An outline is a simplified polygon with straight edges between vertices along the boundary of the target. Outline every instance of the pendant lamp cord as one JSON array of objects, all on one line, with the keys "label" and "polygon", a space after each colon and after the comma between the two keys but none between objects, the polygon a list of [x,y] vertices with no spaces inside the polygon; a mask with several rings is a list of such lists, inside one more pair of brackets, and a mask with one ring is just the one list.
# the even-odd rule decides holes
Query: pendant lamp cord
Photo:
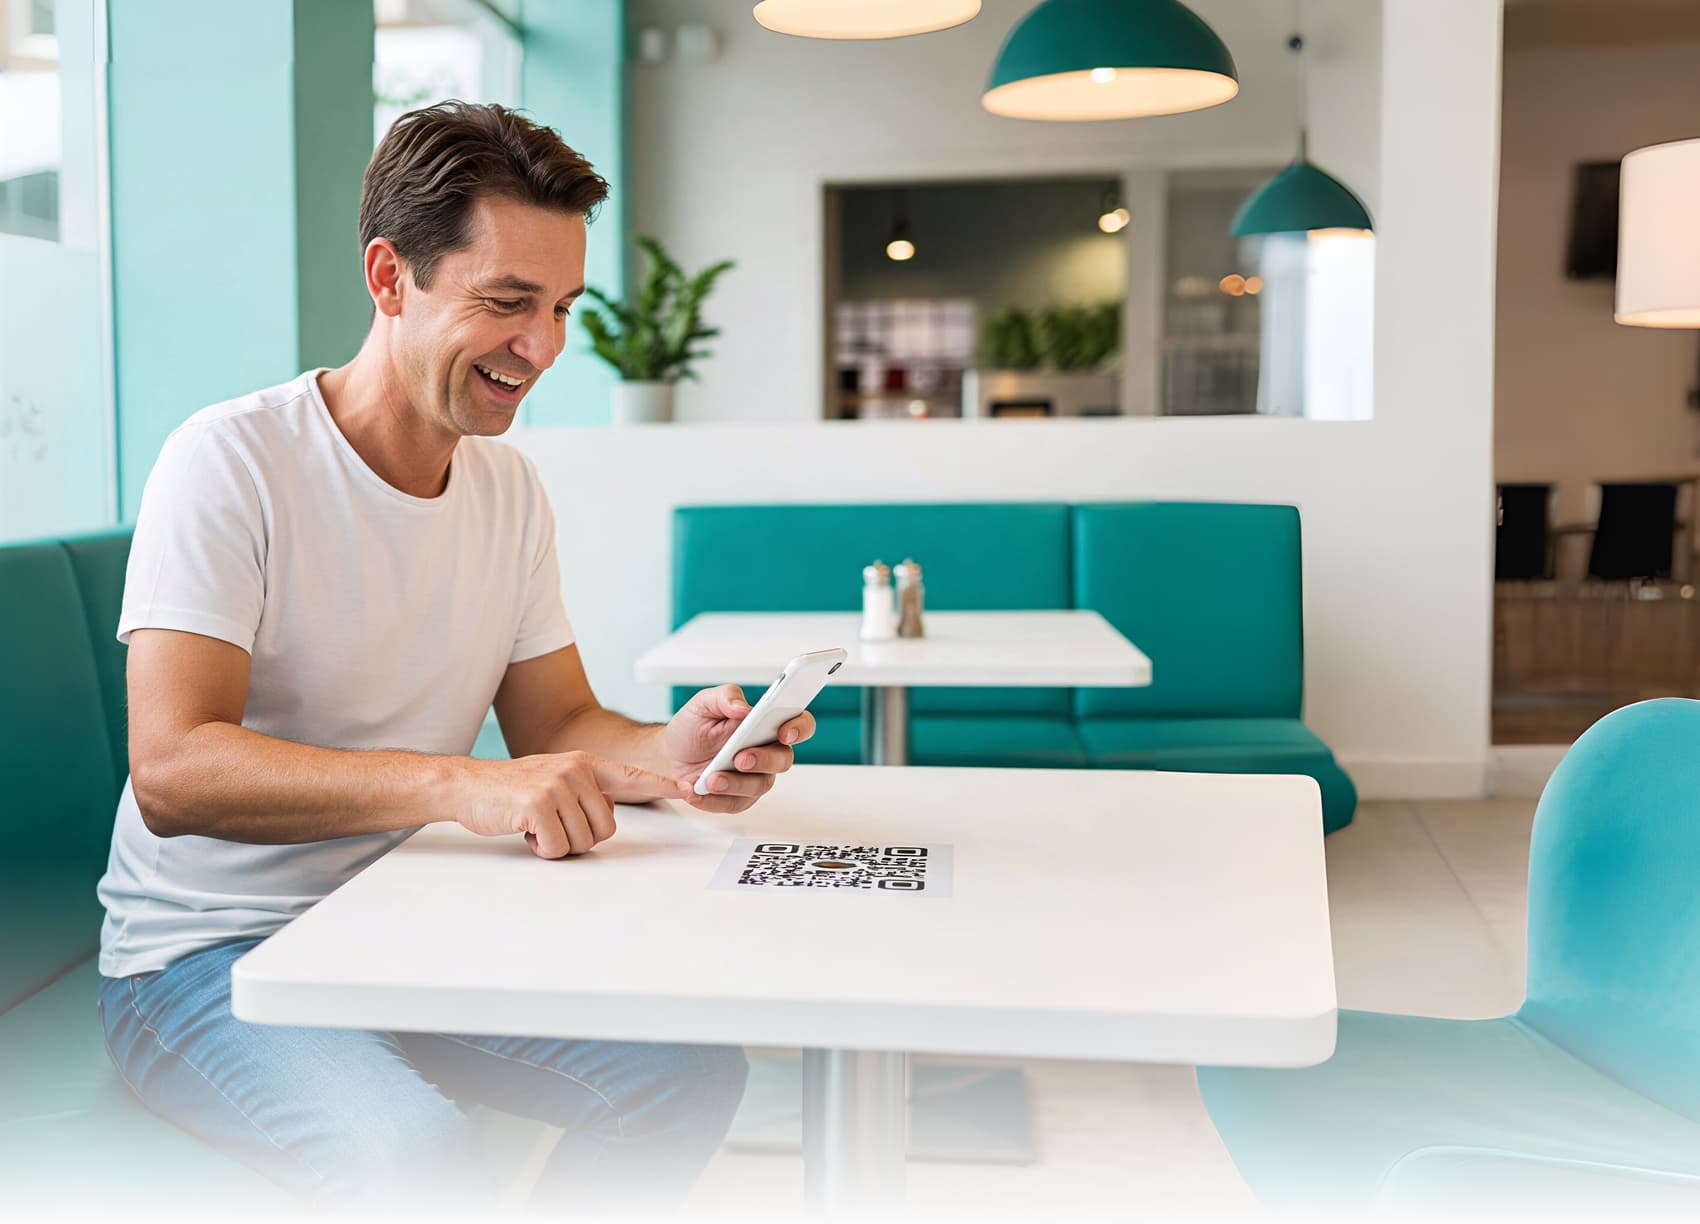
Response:
[{"label": "pendant lamp cord", "polygon": [[1309,58],[1306,52],[1303,30],[1303,0],[1293,0],[1293,31],[1287,42],[1288,49],[1299,58],[1300,112],[1299,161],[1308,160],[1309,84]]}]

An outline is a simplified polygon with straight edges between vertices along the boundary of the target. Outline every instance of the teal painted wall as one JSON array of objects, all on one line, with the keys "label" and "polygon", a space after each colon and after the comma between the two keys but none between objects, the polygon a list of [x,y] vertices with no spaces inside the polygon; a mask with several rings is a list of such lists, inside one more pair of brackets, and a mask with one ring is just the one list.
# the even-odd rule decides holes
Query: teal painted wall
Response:
[{"label": "teal painted wall", "polygon": [[358,207],[364,171],[373,151],[373,5],[362,0],[295,0],[296,75],[294,88],[296,243],[299,293],[297,303],[300,368],[342,365],[355,355],[368,329],[371,313],[369,297],[365,289],[358,229]]},{"label": "teal painted wall", "polygon": [[308,365],[340,362],[356,351],[368,316],[356,241],[359,181],[371,149],[372,5],[346,0],[176,0],[168,12],[152,0],[109,0],[109,95],[113,239],[114,363],[120,500],[124,519],[133,519],[148,472],[169,430],[203,406],[289,379]]},{"label": "teal painted wall", "polygon": [[[586,282],[614,296],[624,292],[626,249],[624,146],[626,76],[624,0],[526,0],[519,13],[525,36],[521,86],[522,107],[535,119],[557,130],[567,144],[588,158],[610,185],[611,195],[589,232]],[[576,318],[569,325],[567,349],[526,400],[525,424],[607,424],[614,371],[590,352],[588,339]]]}]

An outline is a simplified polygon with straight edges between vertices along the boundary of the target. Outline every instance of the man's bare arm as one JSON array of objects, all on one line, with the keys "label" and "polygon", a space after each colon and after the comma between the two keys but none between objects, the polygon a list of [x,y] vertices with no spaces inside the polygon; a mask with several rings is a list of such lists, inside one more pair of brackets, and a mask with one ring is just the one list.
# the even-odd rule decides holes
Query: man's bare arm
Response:
[{"label": "man's bare arm", "polygon": [[[496,713],[512,756],[579,749],[691,784],[751,708],[738,685],[724,685],[698,692],[668,724],[642,724],[602,707],[592,691],[576,645],[509,666],[495,698]],[[814,717],[805,711],[782,727],[778,744],[752,748],[740,753],[732,769],[709,778],[710,796],[687,795],[691,806],[716,814],[744,811],[773,786],[775,776],[792,767],[794,745],[808,739],[815,730]],[[642,796],[610,791],[616,801],[639,802]]]},{"label": "man's bare arm", "polygon": [[517,758],[534,754],[582,750],[597,756],[626,762],[656,773],[666,773],[669,766],[657,749],[665,725],[641,723],[602,707],[592,691],[577,645],[510,665],[495,697],[494,707],[510,754]]},{"label": "man's bare arm", "polygon": [[602,794],[616,786],[647,798],[689,793],[671,781],[579,752],[546,755],[527,762],[492,762],[398,751],[356,752],[321,748],[263,735],[240,726],[249,682],[249,654],[214,638],[167,630],[143,629],[132,634],[128,659],[131,782],[144,822],[157,836],[200,835],[250,843],[291,844],[386,831],[451,819],[482,834],[523,833],[544,858],[579,852],[613,834],[612,814]]}]

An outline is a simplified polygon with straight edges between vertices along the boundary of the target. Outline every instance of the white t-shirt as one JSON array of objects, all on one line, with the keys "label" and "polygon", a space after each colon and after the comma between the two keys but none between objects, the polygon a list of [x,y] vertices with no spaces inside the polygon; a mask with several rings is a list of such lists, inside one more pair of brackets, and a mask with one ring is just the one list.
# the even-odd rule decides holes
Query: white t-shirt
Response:
[{"label": "white t-shirt", "polygon": [[[484,438],[463,438],[453,454],[446,490],[434,499],[415,498],[387,484],[365,464],[331,418],[312,370],[291,382],[199,411],[169,436],[146,485],[129,560],[118,637],[143,627],[186,631],[231,642],[252,656],[243,726],[273,737],[338,749],[401,749],[462,756],[470,751],[508,665],[568,646],[574,638],[561,603],[553,516],[532,464],[509,446]],[[108,977],[156,970],[201,947],[272,933],[408,836],[413,829],[295,845],[250,845],[201,836],[157,837],[145,828],[128,782],[120,798],[108,869],[97,890],[106,908],[99,968]]]}]

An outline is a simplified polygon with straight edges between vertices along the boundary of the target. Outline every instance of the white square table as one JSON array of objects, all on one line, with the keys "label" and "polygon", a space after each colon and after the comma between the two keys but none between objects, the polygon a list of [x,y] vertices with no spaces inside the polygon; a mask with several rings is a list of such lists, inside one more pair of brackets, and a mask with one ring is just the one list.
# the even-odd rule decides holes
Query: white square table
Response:
[{"label": "white square table", "polygon": [[[1288,1067],[1318,1064],[1333,1052],[1336,1009],[1318,789],[1307,777],[1116,771],[800,766],[747,814],[710,818],[676,803],[618,809],[619,834],[584,857],[541,861],[517,838],[481,839],[455,826],[430,825],[239,960],[233,968],[232,1011],[247,1022],[386,1030],[472,1032],[567,1038],[790,1046],[805,1049],[805,1161],[809,1202],[826,1206],[887,1204],[902,1195],[905,1057],[912,1050],[1017,1057]],[[949,895],[784,888],[718,889],[710,885],[736,838],[827,845],[950,845],[953,864]],[[513,937],[515,932],[578,932],[554,940]]]},{"label": "white square table", "polygon": [[1149,685],[1152,674],[1151,660],[1098,613],[1088,610],[927,612],[924,637],[883,642],[859,641],[859,616],[853,613],[701,613],[638,659],[635,670],[638,681],[686,685],[767,684],[790,658],[805,651],[842,646],[850,655],[832,682],[863,687],[863,759],[867,764],[900,765],[908,762],[908,689],[915,686],[1076,687],[1124,687]]}]

